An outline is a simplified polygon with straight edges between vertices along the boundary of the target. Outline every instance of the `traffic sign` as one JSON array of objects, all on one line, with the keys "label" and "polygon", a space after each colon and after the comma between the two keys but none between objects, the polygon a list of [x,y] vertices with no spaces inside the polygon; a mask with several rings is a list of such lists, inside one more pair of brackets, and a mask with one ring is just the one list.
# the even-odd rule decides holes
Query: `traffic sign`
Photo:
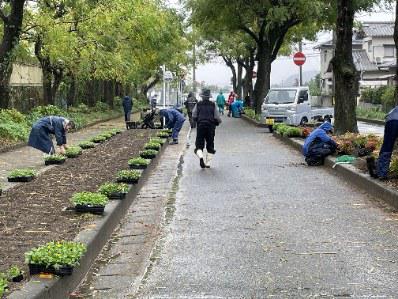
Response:
[{"label": "traffic sign", "polygon": [[299,66],[300,66],[304,64],[306,60],[306,56],[301,52],[298,52],[294,54],[293,59],[294,63]]},{"label": "traffic sign", "polygon": [[164,72],[164,76],[163,76],[165,81],[172,81],[173,79],[173,75],[171,71],[166,71]]}]

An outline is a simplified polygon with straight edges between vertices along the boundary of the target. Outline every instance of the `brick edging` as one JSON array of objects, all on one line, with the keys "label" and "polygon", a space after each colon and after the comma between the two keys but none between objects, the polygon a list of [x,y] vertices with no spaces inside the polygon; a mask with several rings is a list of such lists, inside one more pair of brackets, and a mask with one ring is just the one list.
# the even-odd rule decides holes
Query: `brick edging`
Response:
[{"label": "brick edging", "polygon": [[147,169],[143,170],[142,175],[139,181],[136,185],[132,185],[125,199],[121,200],[112,200],[105,206],[105,213],[103,217],[96,219],[92,225],[79,233],[73,240],[87,244],[87,251],[80,261],[80,266],[75,267],[72,275],[61,278],[56,276],[52,279],[40,278],[37,276],[32,277],[31,280],[26,283],[23,288],[10,294],[7,298],[12,299],[26,299],[24,298],[38,299],[69,298],[70,293],[73,292],[83,279],[89,270],[92,264],[110,237],[116,227],[127,212],[130,205],[132,204],[140,190],[147,181],[150,175],[154,170],[167,146],[167,141],[162,147],[157,156],[151,162]]}]

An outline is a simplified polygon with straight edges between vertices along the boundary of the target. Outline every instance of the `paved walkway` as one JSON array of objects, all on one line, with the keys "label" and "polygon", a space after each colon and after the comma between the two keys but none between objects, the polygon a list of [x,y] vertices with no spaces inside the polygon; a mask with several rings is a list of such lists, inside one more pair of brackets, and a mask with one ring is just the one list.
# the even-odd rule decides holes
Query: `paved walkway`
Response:
[{"label": "paved walkway", "polygon": [[[302,156],[266,133],[267,129],[256,128],[238,119],[224,118],[224,123],[217,129],[216,144],[217,154],[211,169],[204,170],[200,169],[192,147],[186,153],[175,199],[169,200],[162,233],[150,257],[151,264],[146,268],[145,274],[132,271],[125,275],[113,286],[109,286],[108,291],[116,290],[111,297],[106,297],[102,292],[87,297],[104,298],[336,298],[397,298],[398,290],[398,247],[398,215],[380,202],[322,168],[309,168],[303,164]],[[135,263],[136,251],[127,249],[118,255],[118,259],[127,265]],[[126,219],[126,224],[136,217],[130,214],[131,219]],[[129,231],[127,226],[122,226],[122,231]],[[139,220],[145,222],[140,213]],[[131,233],[139,234],[134,228]],[[115,245],[110,244],[109,251]],[[109,266],[99,266],[103,269]]]},{"label": "paved walkway", "polygon": [[[14,184],[7,182],[7,176],[10,171],[17,168],[27,168],[25,167],[33,168],[37,170],[42,170],[47,166],[44,166],[43,153],[28,146],[23,146],[23,147],[3,153],[0,153],[0,183],[5,187],[2,189],[6,189]],[[124,118],[119,118],[105,122],[99,123],[81,130],[77,132],[68,134],[68,144],[76,144],[82,141],[84,141],[94,136],[103,131],[113,128],[125,128]]]}]

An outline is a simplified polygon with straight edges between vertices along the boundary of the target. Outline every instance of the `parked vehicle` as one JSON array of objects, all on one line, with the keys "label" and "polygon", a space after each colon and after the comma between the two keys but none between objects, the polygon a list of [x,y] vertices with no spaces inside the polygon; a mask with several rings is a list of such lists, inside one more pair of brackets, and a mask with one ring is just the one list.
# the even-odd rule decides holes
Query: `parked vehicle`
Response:
[{"label": "parked vehicle", "polygon": [[290,87],[288,88],[271,88],[268,93],[262,106],[262,115],[264,122],[272,132],[274,123],[284,123],[296,126],[305,124],[311,121],[322,121],[328,118],[331,119],[334,117],[334,107],[327,107],[311,106],[311,96],[308,87]]}]

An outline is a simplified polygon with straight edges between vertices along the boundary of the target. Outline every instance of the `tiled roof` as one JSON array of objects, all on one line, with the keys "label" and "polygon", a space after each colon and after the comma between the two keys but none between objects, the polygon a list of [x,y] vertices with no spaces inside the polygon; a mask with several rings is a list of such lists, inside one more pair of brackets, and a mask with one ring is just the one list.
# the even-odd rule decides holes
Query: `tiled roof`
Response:
[{"label": "tiled roof", "polygon": [[375,64],[370,61],[368,56],[365,50],[354,50],[352,53],[354,63],[357,70],[358,71],[377,71],[378,69],[379,68]]},{"label": "tiled roof", "polygon": [[369,22],[371,23],[363,23],[362,26],[363,31],[366,36],[371,37],[380,37],[393,36],[394,28],[394,23],[392,22],[373,22],[375,23]]}]

